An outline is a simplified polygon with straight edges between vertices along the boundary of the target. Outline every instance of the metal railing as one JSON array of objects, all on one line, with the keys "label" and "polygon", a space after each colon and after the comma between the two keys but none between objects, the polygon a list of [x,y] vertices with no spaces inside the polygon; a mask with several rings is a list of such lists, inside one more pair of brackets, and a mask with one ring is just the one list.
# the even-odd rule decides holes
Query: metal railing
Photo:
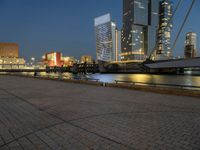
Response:
[{"label": "metal railing", "polygon": [[87,81],[92,81],[99,82],[101,80],[97,79],[91,78],[86,78]]},{"label": "metal railing", "polygon": [[101,80],[93,78],[89,78],[75,77],[71,77],[65,76],[61,75],[63,76],[57,75],[37,75],[36,77],[52,78],[57,79],[61,79],[66,80],[64,79],[73,80],[82,80],[91,81],[98,82]]},{"label": "metal railing", "polygon": [[81,80],[92,81],[99,82],[101,80],[93,78],[89,78],[85,77],[87,78],[79,77],[75,77],[71,79],[77,80]]},{"label": "metal railing", "polygon": [[140,82],[126,81],[119,80],[115,80],[116,85],[117,84],[122,83],[133,85],[137,86],[135,85],[143,86],[141,85],[145,86],[158,87],[165,87],[176,88],[187,89],[191,89],[200,90],[200,86],[185,85],[173,84],[156,83],[152,83]]},{"label": "metal railing", "polygon": [[89,78],[85,77],[87,78],[79,77],[71,77],[65,76],[61,75],[63,76],[57,75],[51,75],[49,74],[45,75],[41,75],[37,74],[36,76],[32,75],[27,75],[25,76],[29,76],[37,78],[37,77],[42,78],[47,78],[51,79],[49,78],[64,80],[66,79],[71,80],[80,80],[91,81],[98,82],[101,80],[93,78]]}]

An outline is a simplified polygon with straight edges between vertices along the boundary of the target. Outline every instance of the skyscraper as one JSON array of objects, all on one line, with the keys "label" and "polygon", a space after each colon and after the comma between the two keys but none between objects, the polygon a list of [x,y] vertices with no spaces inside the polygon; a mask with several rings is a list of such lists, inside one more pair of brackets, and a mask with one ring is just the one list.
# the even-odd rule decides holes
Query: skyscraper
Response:
[{"label": "skyscraper", "polygon": [[193,32],[189,32],[189,34],[188,32],[186,36],[185,47],[185,58],[192,58],[197,57],[197,34]]},{"label": "skyscraper", "polygon": [[122,52],[121,57],[123,61],[127,61],[131,60],[138,61],[144,61],[147,55],[148,56],[156,45],[156,31],[158,27],[158,20],[159,4],[159,0],[123,0],[123,19],[122,40]]},{"label": "skyscraper", "polygon": [[95,18],[95,30],[96,42],[96,46],[97,60],[106,61],[104,62],[118,61],[118,56],[120,52],[121,45],[119,45],[121,37],[118,30],[117,29],[116,23],[111,20],[111,15],[109,14],[108,14]]},{"label": "skyscraper", "polygon": [[115,51],[114,49],[115,53],[114,51],[115,58],[114,61],[118,62],[121,61],[121,30],[116,29],[115,32],[115,42],[114,42],[116,46],[115,47]]},{"label": "skyscraper", "polygon": [[156,54],[156,58],[154,58],[160,60],[163,59],[168,59],[172,57],[171,43],[171,39],[172,21],[172,4],[171,0],[162,0],[160,3],[159,16],[159,28],[157,32],[157,39]]}]

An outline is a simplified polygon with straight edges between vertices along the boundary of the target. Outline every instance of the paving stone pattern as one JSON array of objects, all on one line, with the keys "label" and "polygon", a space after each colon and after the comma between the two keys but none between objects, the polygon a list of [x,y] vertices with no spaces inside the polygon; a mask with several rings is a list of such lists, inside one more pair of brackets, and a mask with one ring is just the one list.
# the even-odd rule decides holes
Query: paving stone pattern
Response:
[{"label": "paving stone pattern", "polygon": [[65,82],[35,79],[10,76],[0,76],[0,150],[65,150],[134,150],[200,150],[200,99],[196,98],[176,96],[164,95],[124,89],[103,87],[69,83]]}]

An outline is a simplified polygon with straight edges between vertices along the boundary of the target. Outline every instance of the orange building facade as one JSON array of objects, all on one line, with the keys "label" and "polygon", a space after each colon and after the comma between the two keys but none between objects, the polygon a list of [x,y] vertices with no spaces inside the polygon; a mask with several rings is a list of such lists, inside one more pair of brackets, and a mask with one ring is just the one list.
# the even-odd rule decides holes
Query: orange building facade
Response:
[{"label": "orange building facade", "polygon": [[64,64],[63,63],[61,60],[62,54],[59,52],[52,52],[50,53],[46,53],[44,56],[43,61],[45,64],[46,65],[50,67],[60,67]]},{"label": "orange building facade", "polygon": [[14,58],[18,58],[19,56],[19,45],[15,43],[0,43],[0,57],[5,57]]},{"label": "orange building facade", "polygon": [[77,61],[72,57],[64,57],[63,58],[62,53],[58,52],[49,52],[51,53],[46,53],[43,57],[43,64],[50,67],[62,67],[73,66],[73,64]]}]

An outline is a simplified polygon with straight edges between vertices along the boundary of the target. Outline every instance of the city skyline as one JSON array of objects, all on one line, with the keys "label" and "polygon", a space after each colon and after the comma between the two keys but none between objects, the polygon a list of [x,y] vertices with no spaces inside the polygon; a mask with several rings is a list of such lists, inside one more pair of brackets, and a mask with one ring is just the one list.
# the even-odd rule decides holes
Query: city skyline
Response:
[{"label": "city skyline", "polygon": [[[95,0],[81,1],[78,4],[72,1],[59,0],[59,2],[43,0],[42,2],[38,0],[28,0],[30,1],[21,0],[17,2],[4,0],[0,0],[0,16],[2,19],[0,41],[3,42],[14,42],[20,44],[20,56],[27,58],[34,57],[39,58],[46,52],[53,50],[61,51],[65,55],[74,56],[79,59],[81,55],[91,55],[95,58],[96,54],[95,41],[95,32],[93,26],[93,19],[106,13],[111,13],[112,19],[116,22],[119,29],[122,29],[122,0],[112,0],[108,1],[104,0],[99,1]],[[197,16],[198,12],[199,1],[196,1],[196,4],[185,27],[180,39],[179,38],[177,49],[182,49],[174,52],[174,54],[184,56],[184,43],[186,32],[196,32],[199,37],[200,35],[200,28],[199,30],[200,21]],[[176,34],[177,28],[183,20],[181,16],[185,15],[186,9],[183,7],[188,7],[187,3],[191,1],[185,1],[181,11],[175,17],[173,30]],[[173,31],[172,36],[172,42],[175,35]],[[198,38],[198,52],[200,43]],[[178,1],[174,1],[175,6]],[[78,9],[74,9],[75,6]]]}]

